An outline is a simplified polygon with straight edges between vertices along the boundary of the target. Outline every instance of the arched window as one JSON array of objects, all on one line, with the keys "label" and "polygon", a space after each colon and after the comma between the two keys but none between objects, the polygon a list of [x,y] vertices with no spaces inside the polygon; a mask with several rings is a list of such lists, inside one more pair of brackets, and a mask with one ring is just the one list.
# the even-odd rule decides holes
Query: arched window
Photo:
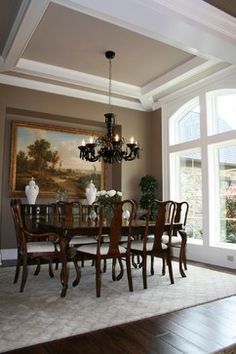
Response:
[{"label": "arched window", "polygon": [[171,117],[170,122],[170,130],[169,128],[170,136],[170,144],[172,145],[198,139],[200,138],[200,110],[199,101],[198,97],[193,99],[184,105]]}]

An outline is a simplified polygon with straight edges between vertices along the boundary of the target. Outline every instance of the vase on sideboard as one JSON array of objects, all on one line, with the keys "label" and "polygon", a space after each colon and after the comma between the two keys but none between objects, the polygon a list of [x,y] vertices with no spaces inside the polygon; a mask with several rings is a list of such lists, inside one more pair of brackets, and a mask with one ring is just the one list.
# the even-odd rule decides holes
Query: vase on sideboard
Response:
[{"label": "vase on sideboard", "polygon": [[96,197],[97,189],[93,183],[92,179],[85,190],[86,197],[88,205],[92,205],[93,203],[96,199]]},{"label": "vase on sideboard", "polygon": [[29,184],[25,186],[25,193],[27,198],[28,204],[35,204],[36,200],[37,197],[39,192],[39,189],[38,184],[37,186],[34,179],[33,176],[29,182]]}]

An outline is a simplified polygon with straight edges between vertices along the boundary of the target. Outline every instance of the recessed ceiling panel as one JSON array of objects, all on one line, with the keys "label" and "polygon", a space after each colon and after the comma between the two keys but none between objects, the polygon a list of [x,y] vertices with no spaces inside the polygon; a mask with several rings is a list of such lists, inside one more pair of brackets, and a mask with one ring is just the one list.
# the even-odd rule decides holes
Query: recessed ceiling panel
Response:
[{"label": "recessed ceiling panel", "polygon": [[112,79],[131,84],[141,86],[150,82],[182,64],[193,58],[191,54],[131,31],[98,19],[55,4],[50,4],[41,22],[34,33],[23,55],[25,59],[33,60],[74,70],[104,77],[108,77],[108,64],[103,52],[107,50],[115,50],[116,56],[112,63]]}]

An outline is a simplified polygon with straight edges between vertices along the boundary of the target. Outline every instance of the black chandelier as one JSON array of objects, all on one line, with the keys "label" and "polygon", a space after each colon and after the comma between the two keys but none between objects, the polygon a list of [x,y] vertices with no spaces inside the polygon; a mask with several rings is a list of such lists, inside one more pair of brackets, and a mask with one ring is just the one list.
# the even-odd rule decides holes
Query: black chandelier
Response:
[{"label": "black chandelier", "polygon": [[126,143],[123,137],[120,138],[118,134],[115,134],[115,128],[116,124],[115,120],[115,116],[112,112],[111,107],[111,61],[115,56],[115,52],[111,51],[107,51],[105,54],[106,58],[109,59],[109,113],[105,113],[105,122],[107,129],[107,134],[104,136],[98,137],[94,142],[92,138],[87,144],[84,140],[81,146],[78,146],[80,153],[80,158],[87,161],[91,162],[100,161],[111,164],[117,162],[122,162],[122,160],[131,161],[139,157],[139,153],[140,149],[137,142],[135,142],[133,137],[131,137],[130,142]]}]

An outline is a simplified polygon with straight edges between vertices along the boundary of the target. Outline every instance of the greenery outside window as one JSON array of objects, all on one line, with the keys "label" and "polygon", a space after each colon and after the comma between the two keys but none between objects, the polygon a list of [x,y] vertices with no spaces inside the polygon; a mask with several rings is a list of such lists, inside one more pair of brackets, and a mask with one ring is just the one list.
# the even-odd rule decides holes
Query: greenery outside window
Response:
[{"label": "greenery outside window", "polygon": [[218,216],[219,214],[218,223],[218,231],[216,239],[214,241],[217,243],[232,243],[236,245],[236,140],[233,144],[215,147],[217,155],[217,162],[219,183],[218,194]]}]

